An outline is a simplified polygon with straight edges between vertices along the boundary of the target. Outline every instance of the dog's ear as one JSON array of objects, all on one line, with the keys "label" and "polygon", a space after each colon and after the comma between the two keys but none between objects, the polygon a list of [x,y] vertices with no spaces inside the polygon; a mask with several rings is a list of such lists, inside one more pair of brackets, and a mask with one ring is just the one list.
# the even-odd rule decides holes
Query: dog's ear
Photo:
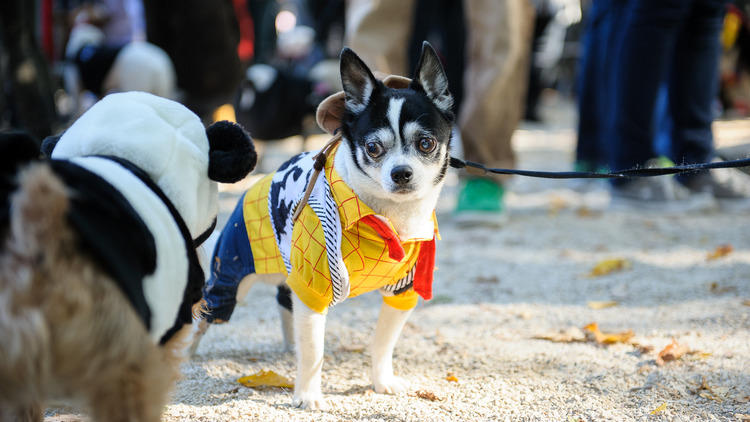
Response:
[{"label": "dog's ear", "polygon": [[454,115],[452,109],[454,100],[448,89],[448,79],[440,60],[436,52],[428,42],[424,41],[420,58],[416,68],[415,76],[411,84],[419,84],[436,107],[445,114],[450,116]]},{"label": "dog's ear", "polygon": [[375,78],[370,70],[360,58],[350,48],[344,48],[341,53],[340,60],[340,67],[341,79],[345,96],[345,106],[347,110],[354,114],[362,112],[368,105],[374,91],[378,86],[378,82]]},{"label": "dog's ear", "polygon": [[47,158],[51,158],[51,155],[55,147],[59,141],[62,135],[55,135],[53,136],[49,136],[45,138],[42,142],[41,147],[41,152],[43,156]]},{"label": "dog's ear", "polygon": [[257,155],[251,137],[240,125],[227,121],[220,121],[213,124],[206,129],[209,145],[209,164],[208,175],[211,180],[224,183],[234,183],[244,178],[255,167],[257,160]]}]

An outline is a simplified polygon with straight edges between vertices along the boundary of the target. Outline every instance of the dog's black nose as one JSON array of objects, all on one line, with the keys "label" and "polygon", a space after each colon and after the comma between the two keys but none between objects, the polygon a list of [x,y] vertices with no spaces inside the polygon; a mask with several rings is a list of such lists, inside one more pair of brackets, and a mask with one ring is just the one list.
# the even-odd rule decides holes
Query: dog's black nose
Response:
[{"label": "dog's black nose", "polygon": [[413,172],[411,167],[406,165],[400,165],[402,166],[397,166],[392,169],[391,174],[392,180],[397,184],[402,185],[408,183],[412,178]]}]

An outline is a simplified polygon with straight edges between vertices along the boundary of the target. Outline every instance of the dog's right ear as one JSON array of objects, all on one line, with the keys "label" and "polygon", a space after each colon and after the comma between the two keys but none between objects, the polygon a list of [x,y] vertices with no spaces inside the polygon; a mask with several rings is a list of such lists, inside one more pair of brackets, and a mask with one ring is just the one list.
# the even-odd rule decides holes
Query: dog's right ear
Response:
[{"label": "dog's right ear", "polygon": [[369,103],[373,93],[378,86],[378,82],[375,78],[370,70],[360,58],[350,48],[344,48],[341,53],[340,60],[340,67],[341,79],[345,96],[345,106],[348,111],[354,114],[360,113],[366,108]]}]

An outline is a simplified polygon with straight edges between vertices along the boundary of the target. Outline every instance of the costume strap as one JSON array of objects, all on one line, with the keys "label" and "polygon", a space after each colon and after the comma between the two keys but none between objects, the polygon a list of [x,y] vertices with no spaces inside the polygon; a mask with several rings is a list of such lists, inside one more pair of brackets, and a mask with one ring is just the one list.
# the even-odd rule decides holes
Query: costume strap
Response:
[{"label": "costume strap", "polygon": [[293,213],[292,222],[295,223],[310,197],[315,184],[320,173],[324,168],[327,160],[331,152],[339,143],[342,137],[341,133],[339,132],[330,139],[314,157],[313,172],[309,180],[303,196],[297,204]]}]

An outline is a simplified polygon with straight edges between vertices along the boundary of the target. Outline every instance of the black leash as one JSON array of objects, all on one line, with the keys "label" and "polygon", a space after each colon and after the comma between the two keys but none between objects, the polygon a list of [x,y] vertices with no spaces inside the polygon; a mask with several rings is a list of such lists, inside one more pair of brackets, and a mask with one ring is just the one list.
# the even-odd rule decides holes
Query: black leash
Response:
[{"label": "black leash", "polygon": [[479,163],[451,157],[450,162],[451,167],[458,169],[466,168],[468,172],[476,174],[484,174],[488,173],[510,175],[516,175],[539,178],[560,179],[586,178],[591,179],[612,179],[642,177],[648,177],[686,173],[712,169],[750,167],[750,158],[727,161],[723,161],[707,163],[678,165],[665,168],[637,168],[603,173],[591,172],[577,172],[573,171],[563,172],[553,172],[512,169],[488,168]]}]

